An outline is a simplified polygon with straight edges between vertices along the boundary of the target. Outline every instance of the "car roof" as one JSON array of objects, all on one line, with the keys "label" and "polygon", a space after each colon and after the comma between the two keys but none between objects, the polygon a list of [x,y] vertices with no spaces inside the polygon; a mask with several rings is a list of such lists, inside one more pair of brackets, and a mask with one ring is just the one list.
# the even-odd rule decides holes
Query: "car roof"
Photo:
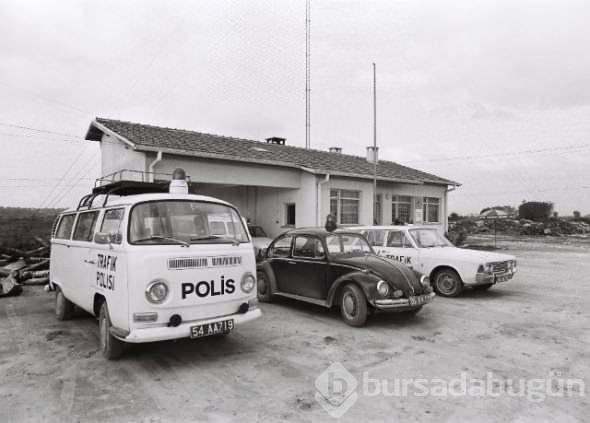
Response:
[{"label": "car roof", "polygon": [[283,233],[282,235],[300,235],[304,234],[309,235],[326,236],[331,235],[335,233],[339,234],[343,234],[358,235],[358,233],[351,230],[341,230],[337,229],[336,231],[332,232],[327,231],[325,228],[319,227],[304,227],[300,228],[291,229]]},{"label": "car roof", "polygon": [[[110,196],[105,207],[123,206],[132,205],[145,202],[154,201],[159,201],[168,200],[172,201],[177,200],[184,200],[209,202],[234,207],[232,204],[216,198],[207,196],[191,194],[149,193],[151,194],[142,194],[123,196]],[[62,214],[70,213],[80,211],[80,212],[92,210],[97,210],[103,208],[102,203],[105,197],[101,195],[94,200],[94,207],[90,208],[83,208],[79,210],[75,208],[71,208],[62,212]]]}]

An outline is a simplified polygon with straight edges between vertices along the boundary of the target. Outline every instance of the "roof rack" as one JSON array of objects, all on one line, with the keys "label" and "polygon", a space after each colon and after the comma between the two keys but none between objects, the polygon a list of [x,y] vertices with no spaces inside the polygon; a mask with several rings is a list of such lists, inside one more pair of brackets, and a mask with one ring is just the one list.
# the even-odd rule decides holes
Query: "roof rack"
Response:
[{"label": "roof rack", "polygon": [[[124,196],[151,193],[169,193],[169,185],[172,174],[163,173],[147,172],[124,169],[97,179],[91,193],[82,197],[79,202],[76,210],[87,209],[91,209],[94,200],[100,195],[104,195],[104,199],[101,207],[105,207],[110,195]],[[187,182],[190,186],[190,177],[187,177]]]}]

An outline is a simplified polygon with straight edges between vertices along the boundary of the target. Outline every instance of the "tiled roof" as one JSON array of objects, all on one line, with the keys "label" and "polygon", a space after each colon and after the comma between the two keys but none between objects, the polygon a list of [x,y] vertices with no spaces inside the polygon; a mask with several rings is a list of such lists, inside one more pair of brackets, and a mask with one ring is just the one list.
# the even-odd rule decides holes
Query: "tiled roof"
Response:
[{"label": "tiled roof", "polygon": [[[129,142],[139,151],[154,151],[161,150],[168,153],[237,161],[245,161],[265,164],[300,168],[317,173],[328,173],[354,177],[373,178],[374,166],[364,157],[269,143],[197,132],[101,118],[96,118],[89,129],[85,139],[100,141],[103,132],[109,131]],[[379,180],[386,180],[421,184],[426,183],[448,185],[460,185],[455,182],[389,161],[380,160],[377,167],[377,176]]]}]

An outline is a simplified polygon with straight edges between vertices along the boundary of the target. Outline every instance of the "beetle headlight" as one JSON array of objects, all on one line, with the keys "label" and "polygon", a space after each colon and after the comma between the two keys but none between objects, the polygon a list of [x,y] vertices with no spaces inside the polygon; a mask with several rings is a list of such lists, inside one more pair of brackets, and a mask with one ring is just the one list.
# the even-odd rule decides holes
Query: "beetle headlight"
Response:
[{"label": "beetle headlight", "polygon": [[151,282],[147,285],[145,294],[147,301],[153,304],[159,304],[163,303],[166,299],[168,295],[169,291],[166,281],[158,279]]},{"label": "beetle headlight", "polygon": [[386,281],[382,280],[379,280],[377,284],[376,288],[379,295],[383,297],[385,297],[389,295],[390,289],[389,285]]},{"label": "beetle headlight", "polygon": [[420,278],[420,283],[425,287],[430,287],[430,280],[428,276],[426,275],[422,275]]},{"label": "beetle headlight", "polygon": [[254,276],[250,273],[245,273],[242,278],[241,283],[241,288],[244,293],[251,293],[254,288],[256,284],[256,280]]}]

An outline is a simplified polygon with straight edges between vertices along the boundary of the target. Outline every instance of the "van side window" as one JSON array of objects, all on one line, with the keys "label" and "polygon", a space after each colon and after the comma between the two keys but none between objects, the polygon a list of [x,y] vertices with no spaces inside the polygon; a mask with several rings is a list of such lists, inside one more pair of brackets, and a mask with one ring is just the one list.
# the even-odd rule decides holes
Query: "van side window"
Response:
[{"label": "van side window", "polygon": [[270,257],[288,257],[290,253],[291,247],[292,236],[285,236],[285,237],[278,239],[274,244],[271,250],[268,255]]},{"label": "van side window", "polygon": [[70,239],[74,222],[76,215],[74,214],[67,215],[63,215],[60,221],[57,229],[55,235],[55,239]]},{"label": "van side window", "polygon": [[99,213],[97,210],[92,212],[80,213],[76,226],[74,231],[73,240],[82,241],[92,241],[92,239],[96,222]]},{"label": "van side window", "polygon": [[[118,209],[110,209],[105,211],[102,223],[99,232],[103,233],[112,234],[119,234],[124,215],[124,211],[123,207]],[[120,236],[119,238],[118,236],[115,243],[120,244],[121,242]]]}]

